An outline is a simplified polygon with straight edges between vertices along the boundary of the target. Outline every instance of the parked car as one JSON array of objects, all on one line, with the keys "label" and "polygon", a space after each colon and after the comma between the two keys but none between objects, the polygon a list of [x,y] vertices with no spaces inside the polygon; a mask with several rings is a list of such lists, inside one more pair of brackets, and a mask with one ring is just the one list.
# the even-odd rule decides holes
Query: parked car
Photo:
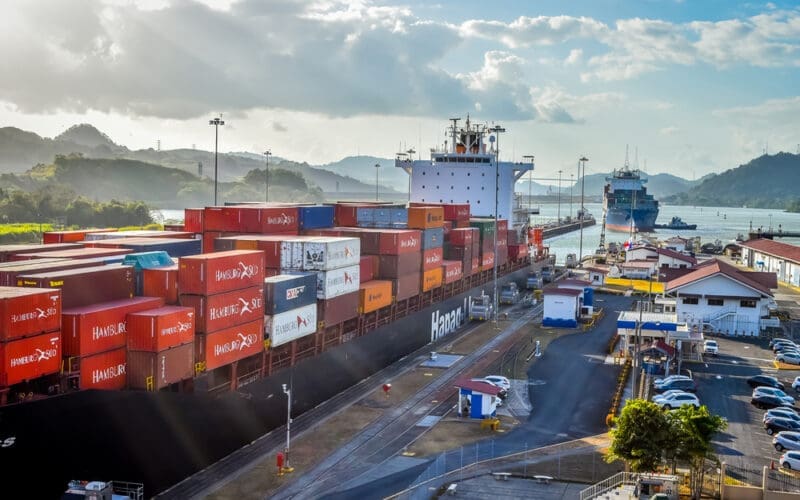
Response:
[{"label": "parked car", "polygon": [[753,390],[752,396],[754,397],[758,394],[763,394],[775,396],[781,399],[787,403],[793,406],[795,401],[793,397],[788,395],[783,391],[779,389],[768,387],[758,387]]},{"label": "parked car", "polygon": [[662,378],[655,378],[653,382],[654,382],[654,385],[659,385],[672,380],[681,379],[691,379],[691,377],[686,375],[670,375],[670,376]]},{"label": "parked car", "polygon": [[495,375],[489,375],[484,377],[484,379],[500,387],[506,391],[511,391],[511,384],[509,379],[503,376]]},{"label": "parked car", "polygon": [[775,418],[769,419],[763,424],[768,435],[771,435],[777,432],[786,431],[800,431],[800,422],[785,418]]},{"label": "parked car", "polygon": [[761,393],[763,394],[754,394],[751,399],[751,404],[756,407],[761,409],[778,408],[776,407],[793,406],[780,398],[772,395],[768,395]]},{"label": "parked car", "polygon": [[677,389],[688,392],[696,392],[697,388],[695,382],[691,379],[677,379],[665,383],[655,387],[655,391],[659,393],[674,389]]},{"label": "parked car", "polygon": [[777,388],[783,390],[785,386],[776,378],[771,376],[763,375],[756,375],[747,379],[747,382],[750,387],[753,388],[761,386],[772,387]]},{"label": "parked car", "polygon": [[667,391],[666,391],[655,396],[653,397],[658,397],[658,396],[662,397],[666,397],[671,395],[672,394],[681,394],[686,393],[688,392],[683,390],[677,389],[672,389]]},{"label": "parked car", "polygon": [[783,431],[774,435],[772,443],[777,451],[790,450],[800,450],[800,432],[792,431]]},{"label": "parked car", "polygon": [[794,409],[787,407],[779,407],[777,408],[769,409],[763,414],[762,422],[766,422],[770,418],[786,418],[800,422],[800,416]]},{"label": "parked car", "polygon": [[781,352],[776,356],[776,360],[780,362],[791,364],[800,365],[800,351],[794,351],[790,352]]},{"label": "parked car", "polygon": [[772,348],[776,343],[780,343],[784,342],[789,343],[793,343],[793,340],[785,338],[775,337],[777,338],[772,338],[769,342],[769,347]]},{"label": "parked car", "polygon": [[704,340],[703,351],[704,353],[716,356],[718,353],[718,346],[717,341],[713,340]]},{"label": "parked car", "polygon": [[681,393],[673,393],[666,397],[658,395],[653,398],[653,402],[665,409],[675,409],[685,405],[691,405],[697,407],[701,405],[696,395],[685,392]]},{"label": "parked car", "polygon": [[796,451],[787,451],[781,455],[780,459],[780,463],[781,467],[791,470],[800,470],[800,452]]},{"label": "parked car", "polygon": [[793,352],[800,351],[800,346],[798,346],[794,344],[779,344],[774,347],[773,350],[776,354],[782,352]]},{"label": "parked car", "polygon": [[796,343],[789,341],[781,341],[783,342],[778,342],[772,345],[772,350],[776,352],[780,350],[789,348],[798,349],[800,346],[799,347]]},{"label": "parked car", "polygon": [[792,388],[796,390],[794,391],[800,392],[800,376],[797,377],[796,376],[792,383]]}]

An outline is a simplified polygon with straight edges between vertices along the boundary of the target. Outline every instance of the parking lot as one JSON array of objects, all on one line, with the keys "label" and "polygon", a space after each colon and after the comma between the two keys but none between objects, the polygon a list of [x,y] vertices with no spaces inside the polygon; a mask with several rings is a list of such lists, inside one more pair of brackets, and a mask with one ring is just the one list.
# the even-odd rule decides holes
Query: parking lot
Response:
[{"label": "parking lot", "polygon": [[793,396],[800,396],[791,387],[792,380],[800,374],[800,367],[796,370],[777,370],[772,363],[774,356],[766,340],[738,340],[719,338],[719,355],[715,357],[707,356],[704,363],[685,364],[683,368],[691,369],[698,386],[697,394],[701,403],[707,405],[710,411],[727,419],[728,428],[715,442],[720,460],[729,464],[744,467],[758,467],[769,464],[774,460],[777,467],[780,454],[772,445],[772,437],[767,434],[763,427],[762,418],[765,410],[759,410],[750,404],[752,390],[746,383],[746,378],[759,374],[775,376],[786,386],[786,392]]}]

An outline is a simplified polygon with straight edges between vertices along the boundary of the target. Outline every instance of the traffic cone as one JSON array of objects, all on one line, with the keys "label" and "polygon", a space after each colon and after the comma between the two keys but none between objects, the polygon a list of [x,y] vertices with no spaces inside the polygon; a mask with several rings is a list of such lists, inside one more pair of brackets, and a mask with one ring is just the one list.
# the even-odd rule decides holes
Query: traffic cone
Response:
[{"label": "traffic cone", "polygon": [[770,468],[771,470],[775,470],[775,463],[773,459],[770,464]]}]

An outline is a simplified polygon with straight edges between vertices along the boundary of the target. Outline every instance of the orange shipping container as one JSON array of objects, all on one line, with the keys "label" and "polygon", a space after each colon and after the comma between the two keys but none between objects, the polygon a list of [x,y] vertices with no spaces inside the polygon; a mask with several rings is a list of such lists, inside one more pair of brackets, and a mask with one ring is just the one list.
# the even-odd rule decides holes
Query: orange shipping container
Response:
[{"label": "orange shipping container", "polygon": [[442,227],[444,220],[444,211],[443,207],[408,207],[408,228],[413,229],[425,229]]},{"label": "orange shipping container", "polygon": [[359,312],[363,314],[378,310],[384,307],[391,305],[392,301],[392,281],[388,280],[374,280],[361,283],[359,288],[360,300]]},{"label": "orange shipping container", "polygon": [[128,333],[127,338],[128,349],[132,351],[143,351],[156,352],[187,343],[193,343],[195,332],[195,309],[190,307],[167,306],[158,308],[127,314]]},{"label": "orange shipping container", "polygon": [[480,257],[476,256],[472,257],[470,273],[473,274],[479,272],[481,269],[481,261]]},{"label": "orange shipping container", "polygon": [[256,321],[232,327],[209,334],[195,335],[196,362],[205,362],[205,370],[214,369],[262,352],[264,348],[263,340],[264,336],[264,320]]},{"label": "orange shipping container", "polygon": [[43,232],[43,244],[64,243],[72,243],[84,241],[87,234],[101,232],[110,232],[115,230],[113,229],[88,229],[84,230],[77,230],[55,231]]},{"label": "orange shipping container", "polygon": [[89,356],[80,359],[80,389],[88,389],[121,390],[126,387],[127,379],[127,369],[126,348],[121,348]]},{"label": "orange shipping container", "polygon": [[495,260],[494,252],[484,252],[481,258],[481,269],[485,271],[486,270],[493,269],[494,264]]},{"label": "orange shipping container", "polygon": [[448,284],[457,281],[462,278],[463,272],[463,266],[462,262],[458,261],[451,261],[447,260],[443,262],[442,268],[443,270],[443,283]]},{"label": "orange shipping container", "polygon": [[425,292],[442,285],[443,277],[443,270],[441,266],[431,270],[423,272],[422,283],[422,291]]},{"label": "orange shipping container", "polygon": [[26,338],[0,343],[0,387],[9,386],[21,382],[34,379],[42,376],[59,372],[61,365],[61,331],[57,331]]},{"label": "orange shipping container", "polygon": [[178,288],[177,284],[178,278],[178,264],[173,264],[175,265],[156,268],[142,269],[142,296],[161,297],[167,305],[173,305],[178,303]]}]

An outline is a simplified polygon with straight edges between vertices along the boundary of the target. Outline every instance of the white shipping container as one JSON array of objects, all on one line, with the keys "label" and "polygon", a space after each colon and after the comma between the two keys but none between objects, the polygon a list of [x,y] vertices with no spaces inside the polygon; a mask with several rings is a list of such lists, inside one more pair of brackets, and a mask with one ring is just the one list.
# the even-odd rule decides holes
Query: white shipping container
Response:
[{"label": "white shipping container", "polygon": [[350,266],[359,264],[360,258],[360,239],[347,237],[320,237],[312,240],[305,241],[303,244],[304,251],[303,264],[303,270],[313,270],[326,271]]},{"label": "white shipping container", "polygon": [[271,347],[275,347],[314,333],[317,328],[317,307],[315,303],[274,315],[265,315],[264,322],[265,334],[269,335]]},{"label": "white shipping container", "polygon": [[286,240],[281,243],[281,269],[296,270],[302,270],[303,262],[303,243],[307,238],[298,238],[294,237]]},{"label": "white shipping container", "polygon": [[349,293],[354,292],[359,290],[360,280],[360,265],[351,266],[327,271],[317,271],[317,298],[325,300]]}]

